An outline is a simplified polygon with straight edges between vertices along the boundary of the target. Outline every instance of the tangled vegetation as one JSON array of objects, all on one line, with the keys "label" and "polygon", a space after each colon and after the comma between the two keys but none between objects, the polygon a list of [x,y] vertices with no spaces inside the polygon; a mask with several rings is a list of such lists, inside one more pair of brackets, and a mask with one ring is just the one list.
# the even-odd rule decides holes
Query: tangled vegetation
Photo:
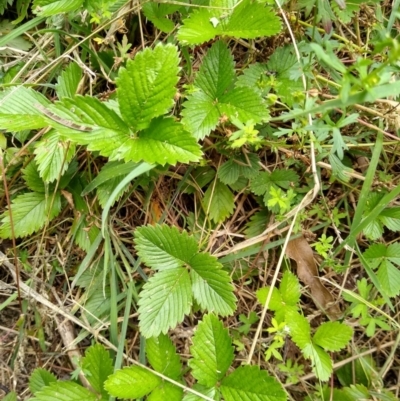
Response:
[{"label": "tangled vegetation", "polygon": [[0,391],[3,400],[62,401],[128,400],[172,401],[397,400],[400,392],[399,317],[400,273],[400,194],[399,135],[400,87],[399,0],[388,1],[256,0],[129,1],[123,0],[0,0],[0,155],[1,185],[0,320],[1,340]]}]

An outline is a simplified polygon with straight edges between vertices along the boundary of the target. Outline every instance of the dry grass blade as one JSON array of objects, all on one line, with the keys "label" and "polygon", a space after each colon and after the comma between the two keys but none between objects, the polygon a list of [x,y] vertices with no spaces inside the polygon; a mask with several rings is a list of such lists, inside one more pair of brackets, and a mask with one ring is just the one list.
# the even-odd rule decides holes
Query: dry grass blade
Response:
[{"label": "dry grass blade", "polygon": [[318,275],[318,270],[316,265],[311,247],[305,238],[302,235],[301,237],[291,240],[286,249],[286,255],[291,259],[295,261],[297,265],[297,274],[300,280],[310,288],[311,294],[316,305],[326,312],[330,319],[335,320],[339,318],[342,314],[342,313],[338,305],[334,303],[334,297],[321,282]]}]

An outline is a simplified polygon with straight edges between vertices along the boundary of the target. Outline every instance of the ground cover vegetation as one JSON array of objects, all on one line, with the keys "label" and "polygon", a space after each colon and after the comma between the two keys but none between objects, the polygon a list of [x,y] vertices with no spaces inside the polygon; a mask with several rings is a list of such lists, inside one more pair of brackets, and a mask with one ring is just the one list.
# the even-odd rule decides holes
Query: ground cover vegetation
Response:
[{"label": "ground cover vegetation", "polygon": [[116,399],[166,401],[398,400],[400,367],[399,345],[400,243],[399,104],[400,84],[399,1],[241,0],[144,1],[98,0],[0,0],[0,170],[2,175],[0,229],[1,246],[0,295],[0,392],[3,400],[67,401]]}]

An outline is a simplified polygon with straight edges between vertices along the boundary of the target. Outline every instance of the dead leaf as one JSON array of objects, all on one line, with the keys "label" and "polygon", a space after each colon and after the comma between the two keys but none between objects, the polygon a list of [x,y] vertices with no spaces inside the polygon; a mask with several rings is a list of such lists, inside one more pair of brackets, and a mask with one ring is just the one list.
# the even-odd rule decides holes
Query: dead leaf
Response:
[{"label": "dead leaf", "polygon": [[313,299],[317,306],[327,313],[330,319],[335,320],[341,317],[342,313],[338,305],[334,303],[334,299],[332,295],[321,282],[318,275],[318,270],[314,258],[313,252],[311,247],[305,238],[302,236],[298,238],[290,241],[286,249],[286,255],[291,259],[295,261],[297,265],[297,275],[302,282],[309,287]]}]

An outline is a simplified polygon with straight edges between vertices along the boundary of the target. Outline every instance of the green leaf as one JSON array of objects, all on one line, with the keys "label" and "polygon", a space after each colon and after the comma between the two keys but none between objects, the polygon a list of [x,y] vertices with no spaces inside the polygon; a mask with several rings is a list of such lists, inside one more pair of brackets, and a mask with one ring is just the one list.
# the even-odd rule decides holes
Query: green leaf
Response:
[{"label": "green leaf", "polygon": [[269,211],[266,209],[261,209],[252,215],[246,224],[245,234],[248,239],[261,234],[263,232],[264,232],[267,227],[269,219]]},{"label": "green leaf", "polygon": [[[182,25],[178,32],[178,40],[185,44],[200,44],[210,40],[219,35],[229,36],[237,38],[252,39],[259,37],[271,36],[279,32],[281,28],[280,22],[275,14],[261,3],[254,2],[250,0],[244,0],[237,5],[232,11],[213,9],[200,9],[190,14],[189,18],[184,20]],[[210,6],[217,7],[222,7],[218,2],[210,1]]]},{"label": "green leaf", "polygon": [[156,28],[166,33],[171,32],[175,26],[173,21],[166,18],[166,14],[171,14],[178,10],[180,7],[179,5],[169,4],[162,4],[150,1],[142,4],[142,11],[146,18],[152,22]]},{"label": "green leaf", "polygon": [[22,171],[22,175],[28,188],[33,191],[38,192],[44,193],[46,189],[46,187],[43,181],[40,177],[36,163],[32,160]]},{"label": "green leaf", "polygon": [[29,388],[32,393],[34,395],[45,387],[50,385],[50,383],[55,382],[57,381],[56,377],[50,372],[45,369],[41,368],[36,368],[33,372],[29,378]]},{"label": "green leaf", "polygon": [[213,387],[224,377],[234,358],[233,348],[231,344],[231,339],[228,331],[214,314],[204,315],[202,322],[200,322],[193,338],[193,344],[190,349],[193,358],[188,362],[192,370],[193,377],[201,384],[207,387]]},{"label": "green leaf", "polygon": [[159,44],[153,49],[147,48],[143,51],[137,54],[134,60],[128,60],[126,67],[120,69],[117,81],[117,95],[121,113],[124,119],[133,131],[138,131],[148,127],[151,120],[166,113],[172,107],[174,103],[173,99],[176,92],[175,86],[178,82],[179,62],[178,51],[176,46],[169,44],[165,45]]},{"label": "green leaf", "polygon": [[283,274],[279,290],[281,294],[283,302],[290,305],[296,305],[300,300],[301,293],[300,284],[298,278],[294,274],[287,270]]},{"label": "green leaf", "polygon": [[364,256],[366,260],[373,269],[378,269],[377,277],[383,289],[389,297],[394,297],[400,294],[400,272],[399,268],[400,264],[400,243],[396,242],[387,246],[383,244],[373,244],[365,251]]},{"label": "green leaf", "polygon": [[96,395],[85,388],[72,381],[59,381],[51,383],[36,393],[34,398],[31,399],[31,401],[83,401],[81,400],[90,401],[96,401],[99,399]]},{"label": "green leaf", "polygon": [[[220,400],[220,396],[219,392],[216,387],[211,388],[207,388],[201,385],[197,384],[196,383],[193,387],[194,390],[198,391],[198,392],[207,396],[215,400]],[[192,393],[187,392],[184,397],[182,401],[204,401],[204,398],[202,398]]]},{"label": "green leaf", "polygon": [[32,7],[35,13],[42,17],[46,17],[61,13],[65,13],[79,9],[83,5],[83,0],[57,0],[53,1],[49,0],[35,0]]},{"label": "green leaf", "polygon": [[122,369],[117,371],[109,377],[105,383],[104,387],[112,396],[127,399],[135,399],[143,397],[149,393],[161,384],[161,379],[153,373],[138,366],[131,366],[131,367]]},{"label": "green leaf", "polygon": [[193,256],[197,254],[198,250],[197,242],[194,237],[189,236],[186,231],[179,232],[177,228],[173,226],[163,225],[158,225],[154,226],[143,226],[136,229],[134,234],[136,247],[139,255],[147,265],[155,269],[164,270],[182,267],[191,260]]},{"label": "green leaf", "polygon": [[60,141],[60,135],[54,130],[52,130],[44,135],[35,145],[35,160],[37,164],[40,176],[44,182],[51,183],[63,175],[68,168],[69,163],[75,154],[75,145],[64,141]]},{"label": "green leaf", "polygon": [[219,99],[220,103],[219,108],[221,114],[225,114],[230,120],[237,119],[242,122],[246,122],[251,119],[255,124],[268,119],[269,114],[265,104],[262,98],[257,91],[249,87],[240,86],[235,88],[231,91],[224,95]]},{"label": "green leaf", "polygon": [[182,401],[183,395],[183,389],[174,385],[171,383],[163,381],[161,385],[153,390],[147,398],[147,401]]},{"label": "green leaf", "polygon": [[75,96],[77,92],[79,83],[82,77],[82,71],[77,63],[73,62],[68,65],[66,69],[65,69],[58,78],[56,86],[55,84],[57,94],[60,99],[65,97],[69,97],[71,98]]},{"label": "green leaf", "polygon": [[286,316],[287,325],[289,326],[292,339],[299,348],[303,350],[311,344],[311,330],[310,325],[306,318],[297,312],[288,312]]},{"label": "green leaf", "polygon": [[105,398],[107,397],[107,393],[104,389],[104,384],[107,379],[114,371],[113,366],[112,360],[108,351],[100,344],[96,344],[88,348],[86,352],[84,357],[82,361],[82,367],[88,380],[90,384],[93,388],[95,390]]},{"label": "green leaf", "polygon": [[205,211],[214,222],[219,223],[232,214],[235,206],[234,200],[234,196],[227,186],[220,181],[221,180],[216,179],[214,183],[210,185],[204,195],[202,202],[203,208]]},{"label": "green leaf", "polygon": [[182,365],[181,364],[179,355],[176,353],[176,349],[172,342],[167,335],[162,334],[157,337],[149,338],[146,342],[146,354],[150,364],[156,371],[165,375],[177,381],[181,376]]},{"label": "green leaf", "polygon": [[[14,199],[11,206],[12,208],[12,216],[14,227],[14,234],[16,238],[24,237],[31,234],[44,226],[46,222],[51,220],[58,215],[61,210],[61,201],[59,193],[49,196],[47,196],[43,193],[30,192],[19,196]],[[8,210],[0,216],[2,224],[0,228],[0,238],[11,238],[13,234],[11,230],[9,214]]]},{"label": "green leaf", "polygon": [[233,57],[230,52],[225,43],[221,41],[217,41],[209,50],[203,60],[201,66],[194,82],[194,85],[201,89],[203,92],[213,100],[220,98],[227,90],[232,85],[235,77]]},{"label": "green leaf", "polygon": [[18,401],[17,394],[13,391],[9,392],[3,399],[2,397],[2,401]]},{"label": "green leaf", "polygon": [[128,138],[121,148],[117,150],[119,154],[118,158],[123,158],[127,161],[144,161],[148,163],[155,163],[163,165],[168,164],[175,165],[177,162],[186,163],[199,160],[202,153],[199,145],[194,137],[190,133],[185,130],[183,125],[172,118],[164,118],[160,117],[152,120],[149,126],[135,138]]},{"label": "green leaf", "polygon": [[278,382],[267,374],[267,372],[260,370],[258,366],[253,366],[247,365],[238,368],[221,382],[221,391],[223,396],[226,401],[282,401],[286,400],[286,396],[285,392]]},{"label": "green leaf", "polygon": [[313,338],[313,342],[328,351],[338,351],[346,346],[352,337],[353,331],[350,327],[345,324],[338,322],[325,322],[318,328]]},{"label": "green leaf", "polygon": [[218,124],[220,113],[216,106],[204,92],[196,92],[190,95],[183,105],[184,109],[181,113],[183,117],[182,121],[188,131],[197,139],[202,139],[210,133]]},{"label": "green leaf", "polygon": [[239,75],[235,86],[246,86],[252,88],[261,94],[264,95],[268,93],[271,87],[268,83],[268,67],[264,64],[258,63],[254,63],[244,70],[242,75]]},{"label": "green leaf", "polygon": [[379,220],[388,228],[393,231],[400,231],[400,208],[398,207],[390,207],[392,208],[387,208],[382,211],[379,217]]},{"label": "green leaf", "polygon": [[192,294],[189,274],[185,268],[175,268],[161,271],[155,274],[144,286],[140,294],[139,305],[139,314],[141,333],[146,338],[157,336],[161,333],[166,333],[170,327],[174,327],[183,320],[185,314],[189,314],[192,303]]},{"label": "green leaf", "polygon": [[48,105],[49,101],[41,94],[23,86],[18,86],[2,91],[0,94],[0,129],[4,129],[8,131],[16,131],[37,129],[46,126],[46,122],[40,112],[35,108],[35,104],[40,104],[44,106]]},{"label": "green leaf", "polygon": [[224,184],[229,185],[234,183],[238,180],[240,173],[240,168],[239,164],[235,163],[234,159],[232,158],[227,161],[220,166],[217,172],[217,175],[220,181]]},{"label": "green leaf", "polygon": [[327,381],[329,380],[333,370],[332,366],[332,362],[329,355],[323,350],[318,346],[316,346],[310,343],[302,350],[305,357],[310,359],[312,363],[312,370],[321,381]]},{"label": "green leaf", "polygon": [[234,293],[234,287],[232,286],[230,277],[228,273],[222,269],[222,265],[218,263],[216,258],[208,254],[196,254],[190,261],[191,269],[190,276],[191,274],[193,296],[202,309],[205,309],[211,312],[213,311],[220,315],[225,316],[232,314],[235,310],[236,300]]},{"label": "green leaf", "polygon": [[299,178],[297,174],[292,170],[280,170],[276,169],[272,173],[266,172],[261,172],[255,177],[251,180],[250,187],[251,191],[257,195],[261,195],[268,194],[272,184],[278,185],[280,187],[284,189],[289,189],[291,182],[298,182]]}]

